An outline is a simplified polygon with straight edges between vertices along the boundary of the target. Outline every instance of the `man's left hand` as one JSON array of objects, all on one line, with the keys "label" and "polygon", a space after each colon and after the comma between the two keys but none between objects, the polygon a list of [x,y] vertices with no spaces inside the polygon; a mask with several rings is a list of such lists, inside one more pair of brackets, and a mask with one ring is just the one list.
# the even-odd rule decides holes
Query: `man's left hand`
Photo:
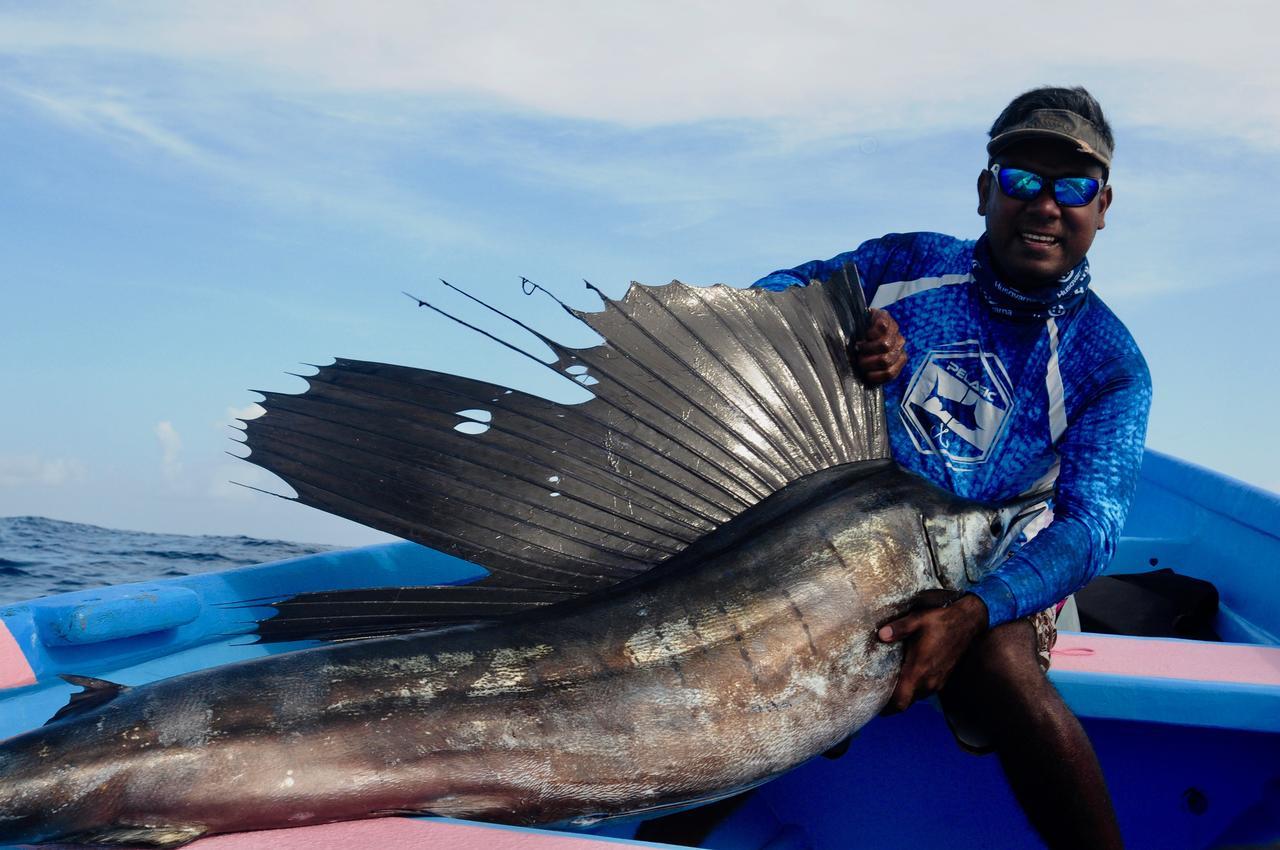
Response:
[{"label": "man's left hand", "polygon": [[988,614],[985,602],[970,592],[957,598],[953,591],[931,590],[919,594],[914,601],[912,611],[882,626],[877,633],[880,640],[886,642],[906,641],[904,659],[896,687],[884,712],[893,713],[904,710],[914,702],[940,690],[961,658],[975,639],[988,628]]}]

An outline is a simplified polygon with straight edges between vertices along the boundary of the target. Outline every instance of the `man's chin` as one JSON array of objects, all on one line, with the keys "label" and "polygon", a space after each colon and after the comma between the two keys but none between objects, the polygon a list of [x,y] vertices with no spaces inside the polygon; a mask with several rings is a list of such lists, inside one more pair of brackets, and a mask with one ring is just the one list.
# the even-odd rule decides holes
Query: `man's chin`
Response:
[{"label": "man's chin", "polygon": [[1005,282],[1017,288],[1031,291],[1053,286],[1073,267],[1060,261],[1041,260],[1011,262],[1003,266],[1006,275]]}]

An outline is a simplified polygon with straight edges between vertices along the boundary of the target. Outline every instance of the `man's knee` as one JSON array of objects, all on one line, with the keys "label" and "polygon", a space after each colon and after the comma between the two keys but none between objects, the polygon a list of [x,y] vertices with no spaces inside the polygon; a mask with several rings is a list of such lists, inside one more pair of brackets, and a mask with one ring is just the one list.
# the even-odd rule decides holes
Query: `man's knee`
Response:
[{"label": "man's knee", "polygon": [[1023,619],[997,626],[979,638],[972,646],[953,676],[954,685],[984,699],[1014,698],[1036,692],[1048,686],[1037,655],[1035,631],[1029,621]]},{"label": "man's knee", "polygon": [[1031,729],[1042,729],[1042,734],[1048,734],[1047,729],[1070,721],[1069,710],[1045,675],[1038,658],[1035,629],[1028,620],[1018,620],[992,629],[976,642],[965,656],[941,694],[944,708],[958,717],[978,717],[997,750],[1006,744],[1025,745]]}]

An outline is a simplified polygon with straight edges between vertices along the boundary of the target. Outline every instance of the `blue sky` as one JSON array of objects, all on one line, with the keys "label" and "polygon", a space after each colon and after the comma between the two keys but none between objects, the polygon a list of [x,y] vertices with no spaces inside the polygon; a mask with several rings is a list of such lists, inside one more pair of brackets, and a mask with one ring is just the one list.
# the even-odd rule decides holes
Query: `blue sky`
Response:
[{"label": "blue sky", "polygon": [[231,479],[270,487],[271,477],[229,457],[228,421],[257,398],[248,389],[300,390],[285,372],[338,355],[458,371],[572,400],[576,390],[410,303],[400,290],[429,294],[481,323],[490,321],[435,282],[444,276],[571,343],[591,340],[545,298],[522,296],[518,276],[526,274],[579,306],[591,306],[582,277],[618,294],[628,281],[747,284],[767,271],[846,250],[865,238],[900,229],[979,234],[973,186],[988,124],[1012,95],[1039,83],[1086,84],[1102,101],[1116,130],[1115,203],[1091,255],[1096,289],[1128,325],[1147,355],[1157,387],[1148,444],[1272,490],[1280,490],[1280,460],[1270,448],[1280,408],[1270,367],[1277,307],[1275,233],[1280,164],[1280,78],[1259,4],[1168,4],[1157,21],[1142,6],[1075,4],[1076,20],[1026,4],[786,3],[516,4],[340,3],[0,3],[0,249],[5,259],[0,279],[0,515],[31,514],[136,529],[358,543],[380,539],[374,532],[227,484]]}]

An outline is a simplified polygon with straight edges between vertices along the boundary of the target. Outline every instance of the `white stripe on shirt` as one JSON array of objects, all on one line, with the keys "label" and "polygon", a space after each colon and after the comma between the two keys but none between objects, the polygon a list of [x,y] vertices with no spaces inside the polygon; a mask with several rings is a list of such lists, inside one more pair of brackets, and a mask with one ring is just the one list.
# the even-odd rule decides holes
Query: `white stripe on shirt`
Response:
[{"label": "white stripe on shirt", "polygon": [[948,285],[970,282],[972,278],[971,274],[953,274],[885,284],[878,287],[870,307],[875,308],[881,308],[915,294]]},{"label": "white stripe on shirt", "polygon": [[1048,401],[1048,412],[1051,440],[1055,445],[1066,429],[1065,396],[1059,364],[1058,349],[1058,331],[1055,319],[1051,317],[1046,320],[1049,342],[1049,355],[1045,379]]}]

